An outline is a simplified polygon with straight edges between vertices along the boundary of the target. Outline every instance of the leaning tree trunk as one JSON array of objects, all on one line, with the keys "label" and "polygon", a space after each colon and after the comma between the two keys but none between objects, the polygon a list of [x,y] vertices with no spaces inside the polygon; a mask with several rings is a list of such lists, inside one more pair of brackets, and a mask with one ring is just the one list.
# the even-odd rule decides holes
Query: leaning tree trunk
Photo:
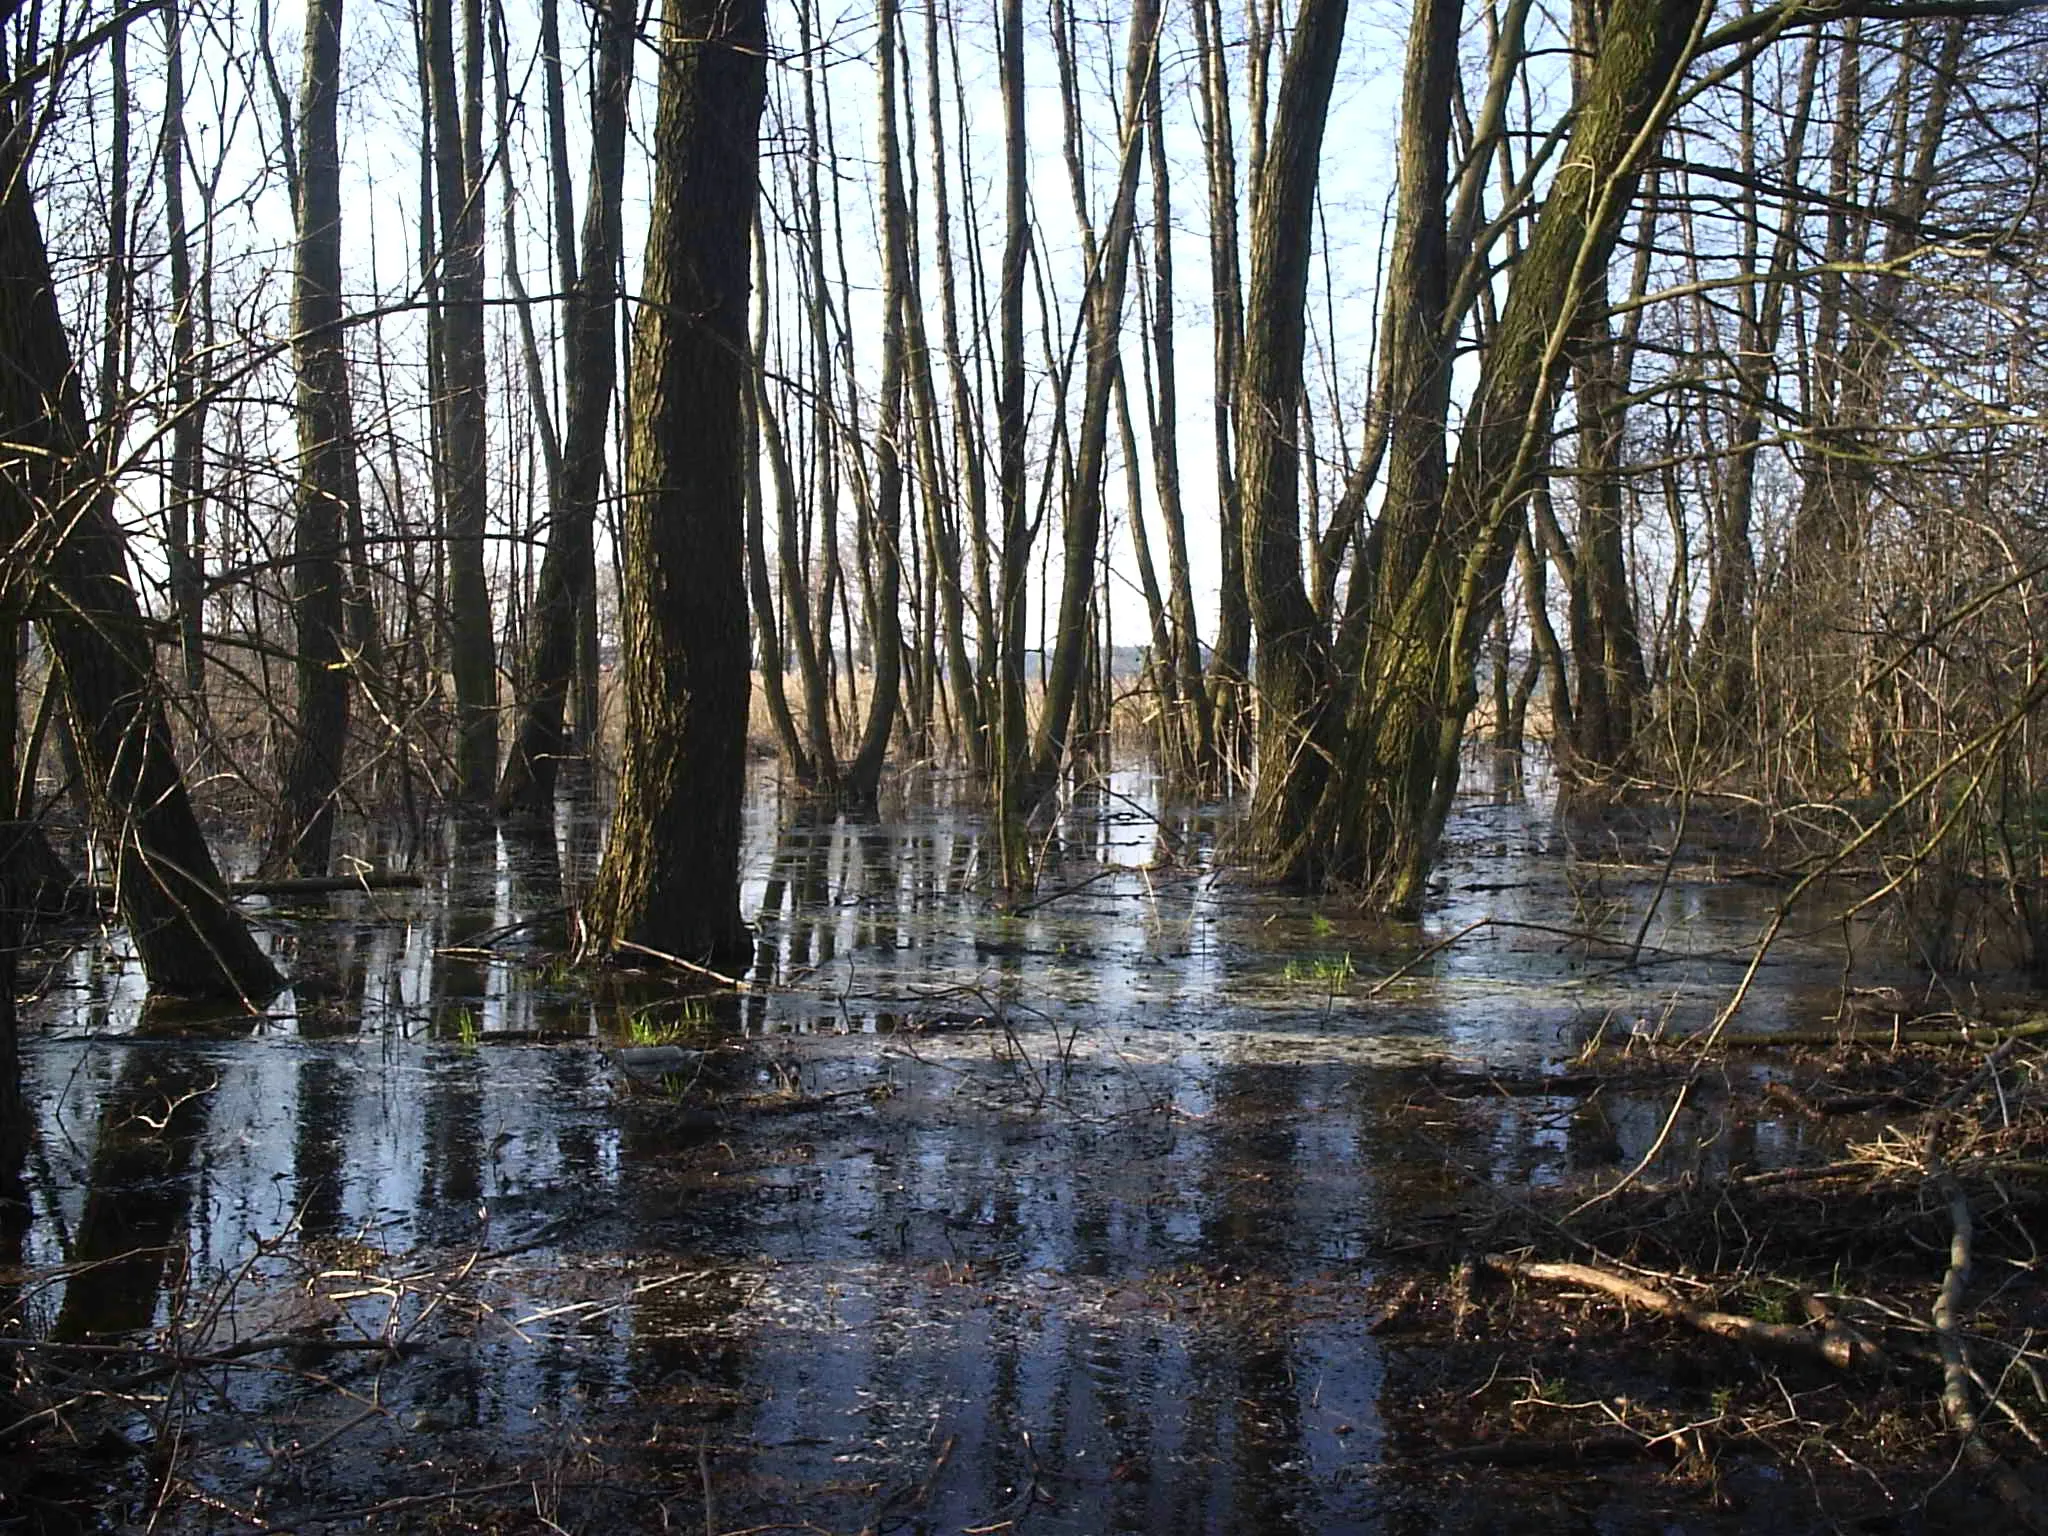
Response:
[{"label": "leaning tree trunk", "polygon": [[300,111],[298,245],[293,300],[293,345],[298,397],[299,474],[292,579],[296,642],[297,720],[281,768],[282,793],[267,860],[273,869],[304,876],[326,874],[348,728],[349,698],[344,629],[343,532],[359,488],[342,319],[340,173],[336,130],[343,0],[308,0]]},{"label": "leaning tree trunk", "polygon": [[280,979],[231,906],[184,787],[164,714],[162,692],[113,505],[113,488],[91,456],[84,407],[26,174],[27,133],[10,115],[0,126],[0,353],[10,361],[0,380],[0,537],[9,551],[5,579],[30,582],[30,600],[66,692],[95,825],[115,857],[117,897],[153,990],[171,994],[256,1001],[276,991]]},{"label": "leaning tree trunk", "polygon": [[1084,294],[1087,357],[1080,424],[1066,511],[1063,578],[1055,625],[1054,648],[1029,772],[1031,794],[1044,795],[1056,783],[1066,756],[1075,705],[1086,672],[1101,528],[1109,410],[1120,358],[1119,341],[1134,225],[1148,82],[1154,69],[1161,19],[1159,0],[1135,0],[1131,7],[1118,173],[1113,209]]},{"label": "leaning tree trunk", "polygon": [[750,683],[747,595],[744,572],[743,403],[749,365],[747,318],[759,120],[765,97],[764,0],[665,0],[644,290],[634,335],[621,597],[627,725],[618,808],[585,919],[585,948],[603,954],[646,952],[720,965],[745,961],[750,939],[739,910],[738,863]]}]

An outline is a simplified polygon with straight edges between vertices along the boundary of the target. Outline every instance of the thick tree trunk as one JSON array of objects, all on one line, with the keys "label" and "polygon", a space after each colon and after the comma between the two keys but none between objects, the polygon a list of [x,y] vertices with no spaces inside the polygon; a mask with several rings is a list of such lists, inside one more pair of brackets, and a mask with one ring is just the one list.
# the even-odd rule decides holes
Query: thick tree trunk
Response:
[{"label": "thick tree trunk", "polygon": [[1417,578],[1398,606],[1379,616],[1351,713],[1343,765],[1318,813],[1336,876],[1358,882],[1392,910],[1413,910],[1420,901],[1457,783],[1464,723],[1476,699],[1477,658],[1520,533],[1524,504],[1544,466],[1550,418],[1582,329],[1594,275],[1604,270],[1704,16],[1707,1],[1615,0],[1569,145],[1485,351],[1447,490],[1443,522],[1433,533]]},{"label": "thick tree trunk", "polygon": [[33,574],[30,601],[66,691],[96,828],[114,855],[119,902],[153,990],[172,994],[258,1001],[276,991],[280,979],[231,906],[185,790],[166,723],[148,630],[142,620],[109,485],[89,453],[85,411],[25,170],[26,135],[11,118],[0,124],[0,353],[11,362],[0,377],[0,509],[0,536],[22,559],[16,570]]},{"label": "thick tree trunk", "polygon": [[744,563],[743,402],[748,365],[747,316],[759,125],[765,94],[765,20],[762,0],[666,0],[661,27],[661,69],[652,147],[655,170],[641,305],[634,334],[628,469],[623,523],[626,734],[621,786],[609,842],[585,917],[585,945],[593,953],[630,955],[647,950],[712,965],[745,963],[751,943],[738,907],[738,863],[749,691],[749,641]]},{"label": "thick tree trunk", "polygon": [[[1411,910],[1419,903],[1458,778],[1463,725],[1477,698],[1477,665],[1522,528],[1522,509],[1546,462],[1549,421],[1584,324],[1593,275],[1604,270],[1703,16],[1706,0],[1667,6],[1659,0],[1616,0],[1566,153],[1483,354],[1438,519],[1417,526],[1397,523],[1386,534],[1374,611],[1342,731],[1328,733],[1334,765],[1310,808],[1306,794],[1261,790],[1252,833],[1277,871],[1354,883],[1390,909]],[[1398,587],[1385,578],[1412,563],[1413,578]],[[1420,54],[1411,50],[1411,98]]]},{"label": "thick tree trunk", "polygon": [[327,873],[348,728],[349,696],[344,630],[342,541],[349,508],[360,493],[342,321],[340,175],[337,116],[343,0],[308,0],[300,104],[300,198],[293,305],[293,347],[297,386],[299,462],[292,580],[296,641],[297,716],[280,771],[281,797],[266,863],[274,871],[313,877]]}]

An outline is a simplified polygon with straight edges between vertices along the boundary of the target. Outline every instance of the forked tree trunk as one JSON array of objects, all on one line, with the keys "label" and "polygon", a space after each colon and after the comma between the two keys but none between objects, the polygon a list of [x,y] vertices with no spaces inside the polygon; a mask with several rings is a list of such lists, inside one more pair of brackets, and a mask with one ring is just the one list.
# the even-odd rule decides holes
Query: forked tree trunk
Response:
[{"label": "forked tree trunk", "polygon": [[308,0],[301,88],[297,257],[293,301],[293,349],[297,386],[299,469],[295,514],[292,603],[296,629],[297,717],[281,770],[282,793],[266,862],[272,869],[304,876],[326,874],[348,730],[349,691],[344,642],[343,536],[359,487],[342,320],[340,175],[336,120],[343,0]]},{"label": "forked tree trunk", "polygon": [[0,538],[20,558],[11,571],[32,581],[29,599],[66,691],[96,828],[114,855],[119,904],[153,990],[169,994],[257,1001],[274,993],[280,980],[231,906],[181,779],[162,705],[162,694],[108,484],[90,453],[85,410],[24,165],[27,137],[10,114],[0,125],[0,351],[11,363],[0,375],[0,501]]},{"label": "forked tree trunk", "polygon": [[[1593,274],[1604,270],[1635,194],[1639,170],[1654,149],[1709,1],[1615,0],[1572,135],[1481,359],[1440,521],[1432,533],[1417,578],[1398,604],[1378,615],[1346,723],[1341,761],[1308,827],[1306,845],[1324,850],[1326,874],[1355,883],[1391,910],[1412,911],[1419,904],[1457,784],[1464,724],[1476,700],[1477,661],[1521,530],[1525,503],[1545,468],[1550,419],[1583,330]],[[1277,847],[1305,830],[1268,824],[1257,830]]]},{"label": "forked tree trunk", "polygon": [[634,332],[621,598],[627,726],[618,808],[585,919],[586,950],[625,958],[649,950],[695,962],[744,963],[750,939],[739,910],[738,867],[749,694],[749,633],[744,565],[743,400],[749,366],[747,317],[759,123],[765,96],[764,0],[667,0],[662,19],[658,108],[652,136],[653,182],[642,302]]}]

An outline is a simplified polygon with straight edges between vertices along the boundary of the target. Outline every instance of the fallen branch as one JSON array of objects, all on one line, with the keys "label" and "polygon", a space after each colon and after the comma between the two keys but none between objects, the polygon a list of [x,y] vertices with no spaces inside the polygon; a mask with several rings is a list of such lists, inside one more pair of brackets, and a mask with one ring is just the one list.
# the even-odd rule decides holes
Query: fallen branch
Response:
[{"label": "fallen branch", "polygon": [[1814,1029],[1743,1033],[1723,1032],[1717,1037],[1709,1030],[1675,1042],[1681,1046],[1718,1046],[1728,1049],[1763,1049],[1800,1046],[1829,1047],[1844,1044],[1891,1045],[1995,1045],[2010,1040],[2048,1035],[2048,1018],[2032,1018],[2016,1024],[1985,1023],[1938,1029],[1899,1028],[1895,1029]]},{"label": "fallen branch", "polygon": [[1947,1197],[1952,1229],[1949,1266],[1930,1312],[1942,1364],[1943,1383],[1940,1398],[1945,1418],[1961,1438],[1964,1459],[1989,1481],[2003,1502],[2026,1529],[2038,1533],[2048,1532],[2048,1523],[2026,1483],[1982,1437],[1970,1383],[1970,1371],[1958,1325],[1972,1262],[1973,1225],[1968,1198],[1937,1157],[1929,1156],[1929,1173]]},{"label": "fallen branch", "polygon": [[1527,1262],[1500,1255],[1487,1255],[1485,1266],[1505,1276],[1553,1284],[1581,1286],[1650,1312],[1677,1320],[1700,1332],[1742,1343],[1763,1352],[1843,1369],[1886,1365],[1885,1355],[1862,1336],[1830,1324],[1819,1333],[1800,1326],[1766,1323],[1742,1316],[1691,1306],[1674,1296],[1631,1279],[1584,1264]]},{"label": "fallen branch", "polygon": [[750,984],[747,980],[722,973],[706,966],[654,948],[623,939],[613,941],[616,949],[630,951],[659,961],[664,964],[713,981],[729,989],[739,991],[750,990]]},{"label": "fallen branch", "polygon": [[1422,1458],[1430,1466],[1483,1466],[1501,1468],[1544,1467],[1633,1459],[1661,1451],[1666,1443],[1624,1430],[1610,1430],[1577,1437],[1515,1437],[1447,1448]]}]

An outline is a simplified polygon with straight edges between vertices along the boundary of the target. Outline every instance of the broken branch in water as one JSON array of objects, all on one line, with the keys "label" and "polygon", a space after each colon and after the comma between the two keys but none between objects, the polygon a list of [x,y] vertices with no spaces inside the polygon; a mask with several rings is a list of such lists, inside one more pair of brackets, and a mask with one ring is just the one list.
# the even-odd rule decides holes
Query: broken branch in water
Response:
[{"label": "broken branch in water", "polygon": [[1885,1355],[1860,1334],[1829,1322],[1819,1333],[1795,1325],[1768,1323],[1734,1314],[1692,1306],[1669,1293],[1590,1265],[1568,1262],[1528,1262],[1497,1254],[1485,1256],[1484,1265],[1503,1276],[1545,1283],[1578,1286],[1683,1323],[1697,1331],[1738,1342],[1767,1353],[1846,1369],[1887,1364]]}]

